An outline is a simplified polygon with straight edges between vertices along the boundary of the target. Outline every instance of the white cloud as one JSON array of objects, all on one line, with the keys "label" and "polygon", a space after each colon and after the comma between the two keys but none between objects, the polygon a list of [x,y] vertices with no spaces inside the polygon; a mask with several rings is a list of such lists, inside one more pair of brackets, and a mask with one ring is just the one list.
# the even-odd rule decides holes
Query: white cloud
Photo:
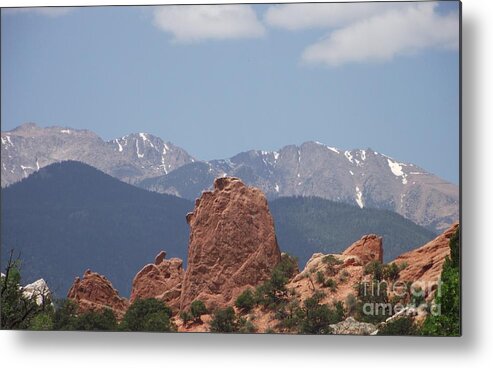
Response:
[{"label": "white cloud", "polygon": [[267,10],[264,16],[264,20],[269,26],[290,30],[297,30],[311,28],[328,28],[339,27],[355,21],[370,17],[396,7],[402,7],[402,4],[396,3],[313,3],[309,4],[290,4],[270,6]]},{"label": "white cloud", "polygon": [[330,33],[326,38],[306,48],[302,55],[302,61],[309,63],[320,63],[332,66],[355,62],[381,62],[390,60],[399,55],[415,53],[428,48],[451,49],[457,49],[459,40],[459,18],[457,13],[439,14],[436,10],[436,3],[421,3],[417,4],[406,4],[377,15],[351,23]]},{"label": "white cloud", "polygon": [[26,7],[22,8],[6,8],[2,9],[2,13],[7,15],[12,14],[33,14],[45,16],[53,18],[62,16],[67,14],[71,12],[74,8],[66,7],[37,7],[31,8]]},{"label": "white cloud", "polygon": [[192,6],[166,6],[158,7],[154,12],[154,24],[160,29],[173,34],[175,42],[191,42],[209,39],[227,39],[250,38],[260,37],[264,35],[265,29],[263,25],[258,21],[255,11],[248,5],[194,5]]}]

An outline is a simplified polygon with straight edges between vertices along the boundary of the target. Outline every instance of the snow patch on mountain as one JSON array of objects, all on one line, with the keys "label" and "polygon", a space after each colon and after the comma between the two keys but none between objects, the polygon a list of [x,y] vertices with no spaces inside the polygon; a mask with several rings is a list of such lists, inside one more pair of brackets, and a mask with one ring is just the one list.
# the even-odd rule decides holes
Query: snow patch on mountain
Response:
[{"label": "snow patch on mountain", "polygon": [[138,158],[142,158],[144,157],[144,153],[140,153],[138,141],[139,140],[135,140],[136,150],[136,151]]},{"label": "snow patch on mountain", "polygon": [[355,189],[356,195],[356,201],[359,207],[362,208],[364,207],[363,196],[361,191],[359,187],[357,185]]},{"label": "snow patch on mountain", "polygon": [[9,135],[5,135],[5,139],[4,137],[1,137],[1,140],[2,144],[7,145],[9,145],[13,147],[14,145],[11,140],[11,139]]},{"label": "snow patch on mountain", "polygon": [[404,164],[393,161],[387,157],[387,161],[390,168],[392,172],[395,176],[400,177],[402,178],[402,182],[403,184],[407,184],[407,174],[404,173],[403,168]]},{"label": "snow patch on mountain", "polygon": [[353,157],[350,151],[345,151],[344,154],[347,159],[352,163],[353,163]]}]

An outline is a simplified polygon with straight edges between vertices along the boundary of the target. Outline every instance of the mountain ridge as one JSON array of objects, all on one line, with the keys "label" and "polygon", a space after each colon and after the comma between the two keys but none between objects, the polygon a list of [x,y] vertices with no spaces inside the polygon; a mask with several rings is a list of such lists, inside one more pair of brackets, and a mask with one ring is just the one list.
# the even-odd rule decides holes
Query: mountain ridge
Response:
[{"label": "mountain ridge", "polygon": [[105,142],[93,132],[56,126],[43,129],[30,122],[2,134],[2,187],[9,185],[51,163],[69,159],[87,163],[118,179],[152,191],[170,194],[192,200],[210,188],[214,178],[222,176],[237,176],[247,184],[260,188],[270,199],[285,196],[312,196],[360,206],[391,210],[437,233],[442,231],[459,218],[459,188],[411,163],[404,163],[369,148],[363,149],[343,150],[314,141],[306,142],[300,145],[287,145],[276,151],[252,150],[239,153],[231,158],[206,161],[197,160],[188,154],[185,150],[148,133],[133,133]]}]

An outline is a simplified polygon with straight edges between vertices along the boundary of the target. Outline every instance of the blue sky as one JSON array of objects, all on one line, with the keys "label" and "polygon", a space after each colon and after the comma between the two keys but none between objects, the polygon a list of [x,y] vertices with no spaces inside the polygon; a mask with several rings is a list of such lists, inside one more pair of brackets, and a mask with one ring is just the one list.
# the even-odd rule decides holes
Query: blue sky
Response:
[{"label": "blue sky", "polygon": [[459,181],[459,91],[458,2],[441,3],[278,5],[186,7],[115,7],[15,10],[1,11],[2,61],[1,80],[2,130],[9,130],[25,122],[35,122],[42,126],[58,125],[92,130],[107,140],[133,132],[149,132],[180,146],[199,159],[225,158],[249,149],[275,150],[285,145],[314,140],[343,149],[371,148],[405,162],[412,162],[454,183]]}]

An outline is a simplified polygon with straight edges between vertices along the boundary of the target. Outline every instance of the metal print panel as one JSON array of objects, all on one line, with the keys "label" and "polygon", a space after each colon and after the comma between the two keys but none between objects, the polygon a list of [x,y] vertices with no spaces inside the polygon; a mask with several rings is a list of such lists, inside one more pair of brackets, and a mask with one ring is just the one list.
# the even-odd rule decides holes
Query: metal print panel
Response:
[{"label": "metal print panel", "polygon": [[2,329],[233,333],[461,336],[460,251],[460,1],[189,5],[52,8],[3,8],[1,14],[1,325]]}]

